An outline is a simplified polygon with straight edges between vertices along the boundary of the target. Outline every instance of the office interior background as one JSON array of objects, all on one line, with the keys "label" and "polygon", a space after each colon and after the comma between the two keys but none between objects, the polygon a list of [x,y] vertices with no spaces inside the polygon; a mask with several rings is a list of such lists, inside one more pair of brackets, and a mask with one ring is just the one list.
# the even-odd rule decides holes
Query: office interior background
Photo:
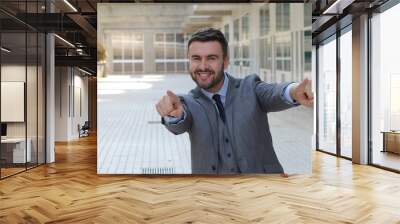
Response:
[{"label": "office interior background", "polygon": [[[304,42],[297,39],[301,34],[289,34],[290,38],[259,36],[257,49],[247,57],[247,39],[235,39],[235,33],[229,32],[229,39],[239,50],[233,68],[244,73],[258,67],[260,76],[267,81],[280,81],[288,78],[301,79],[295,75],[300,73],[286,73],[285,68],[305,70],[311,66],[315,97],[312,154],[312,174],[291,176],[284,178],[271,175],[264,176],[218,177],[162,177],[97,175],[97,83],[107,72],[122,75],[124,71],[145,72],[144,54],[133,52],[129,59],[122,53],[117,59],[121,64],[114,67],[101,60],[106,46],[97,47],[97,3],[114,3],[127,1],[101,0],[1,0],[0,5],[0,68],[1,93],[0,196],[0,220],[7,223],[26,222],[80,222],[90,220],[106,223],[126,220],[140,222],[221,222],[225,223],[272,222],[296,222],[399,223],[399,190],[399,102],[396,97],[399,93],[399,69],[396,54],[400,49],[398,41],[400,34],[396,28],[400,13],[400,4],[395,0],[346,1],[342,0],[310,0],[312,17],[311,26],[304,31]],[[273,25],[277,10],[266,4],[256,12],[265,27],[259,31],[287,27],[286,23]],[[304,44],[308,37],[312,42],[312,60],[309,64],[310,53],[304,53],[304,60],[293,65],[293,52],[284,51],[288,45]],[[155,61],[160,75],[167,71],[179,71],[182,67],[180,57],[166,58],[160,56]],[[164,32],[159,38],[171,40],[175,47],[181,38]],[[267,59],[262,62],[247,60],[257,50],[256,57]],[[290,18],[289,26],[294,23],[301,23],[305,19]],[[240,29],[247,16],[238,16]],[[121,65],[125,59],[135,62],[130,65]],[[268,52],[268,42],[276,45]],[[235,26],[233,21],[228,28],[232,32]],[[281,11],[286,11],[288,6],[279,6]],[[160,40],[158,46],[168,51]],[[293,1],[286,0],[291,9]],[[250,22],[249,31],[255,26]],[[270,63],[268,57],[276,57]],[[224,13],[219,8],[216,13]]]},{"label": "office interior background", "polygon": [[[96,90],[93,86],[96,81],[96,42],[92,41],[81,34],[79,25],[73,24],[73,20],[69,17],[63,22],[71,25],[63,27],[56,21],[63,20],[60,12],[71,9],[61,1],[1,1],[1,59],[1,134],[2,138],[0,148],[0,176],[3,178],[27,170],[42,164],[54,162],[54,141],[66,141],[78,138],[79,134],[78,127],[82,127],[85,121],[89,121],[89,109],[94,115],[96,110],[91,105],[95,105]],[[49,12],[53,13],[52,19],[56,23],[47,23]],[[55,33],[50,36],[46,33],[61,30],[65,33]],[[95,119],[91,118],[92,128],[95,132]],[[79,61],[80,57],[85,60]]]},{"label": "office interior background", "polygon": [[[395,23],[400,19],[400,6],[392,1],[385,3],[381,1],[372,4],[353,3],[354,5],[339,5],[339,10],[343,11],[340,17],[329,16],[329,11],[315,21],[334,19],[329,23],[318,23],[313,34],[313,52],[315,60],[313,69],[318,88],[317,93],[316,113],[317,149],[362,164],[368,164],[395,171],[400,171],[399,142],[399,124],[400,101],[396,99],[399,93],[399,68],[395,60],[399,47],[396,41],[400,34],[394,27]],[[330,23],[338,24],[337,30],[333,28]],[[325,6],[322,0],[320,7]]]},{"label": "office interior background", "polygon": [[[98,67],[98,108],[98,172],[102,174],[141,174],[145,173],[158,174],[192,174],[191,165],[190,140],[187,133],[177,136],[169,132],[161,123],[155,105],[168,89],[178,94],[185,94],[195,87],[195,83],[191,80],[188,70],[187,43],[192,33],[203,27],[214,27],[221,30],[228,40],[230,64],[226,72],[237,78],[242,78],[251,74],[259,74],[260,78],[267,82],[300,82],[306,77],[311,78],[311,4],[296,3],[266,4],[193,4],[176,3],[166,4],[137,4],[106,3],[97,5],[98,15],[97,29],[98,33],[98,44],[104,51],[105,57]],[[286,173],[311,173],[311,147],[313,135],[313,108],[298,107],[284,112],[269,113],[275,151]],[[297,120],[292,117],[301,118]]]}]

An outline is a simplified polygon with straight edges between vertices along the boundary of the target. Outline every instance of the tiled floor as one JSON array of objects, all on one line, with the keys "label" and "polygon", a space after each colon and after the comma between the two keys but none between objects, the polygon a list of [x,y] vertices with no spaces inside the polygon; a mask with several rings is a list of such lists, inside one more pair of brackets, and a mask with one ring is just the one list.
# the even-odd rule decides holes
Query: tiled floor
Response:
[{"label": "tiled floor", "polygon": [[[186,93],[195,86],[189,75],[178,75],[117,76],[110,76],[105,79],[98,79],[98,173],[105,174],[122,174],[163,173],[177,173],[184,174],[191,173],[190,142],[187,134],[176,136],[168,132],[160,123],[160,118],[157,113],[154,106],[161,96],[169,89],[176,93]],[[311,172],[311,146],[312,124],[312,110],[300,107],[288,111],[270,114],[270,123],[276,152],[286,172],[291,173],[303,173]]]}]

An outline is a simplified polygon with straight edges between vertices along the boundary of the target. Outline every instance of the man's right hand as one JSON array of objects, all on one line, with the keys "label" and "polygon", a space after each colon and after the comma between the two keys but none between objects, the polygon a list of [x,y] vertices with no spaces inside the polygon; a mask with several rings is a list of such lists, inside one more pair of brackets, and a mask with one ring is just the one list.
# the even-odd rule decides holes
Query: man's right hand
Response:
[{"label": "man's right hand", "polygon": [[166,95],[163,96],[156,105],[156,108],[158,112],[162,117],[169,116],[179,118],[182,116],[183,112],[183,107],[181,102],[178,96],[177,96],[171,91],[167,90]]}]

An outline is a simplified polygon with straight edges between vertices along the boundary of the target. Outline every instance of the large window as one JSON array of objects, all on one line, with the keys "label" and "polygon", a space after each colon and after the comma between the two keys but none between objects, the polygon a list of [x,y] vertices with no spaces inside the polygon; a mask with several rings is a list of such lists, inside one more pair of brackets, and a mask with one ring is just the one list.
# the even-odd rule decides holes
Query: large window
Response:
[{"label": "large window", "polygon": [[351,24],[340,31],[340,36],[333,35],[319,45],[317,52],[318,57],[317,60],[318,69],[317,73],[318,77],[318,97],[317,102],[318,124],[318,149],[347,158],[352,158],[352,76],[352,33]]},{"label": "large window", "polygon": [[236,41],[234,42],[239,41],[239,19],[235,19],[237,20],[234,20],[233,25],[233,38],[234,36],[233,40]]},{"label": "large window", "polygon": [[233,64],[235,67],[239,67],[240,65],[241,57],[239,41],[239,32],[240,34],[239,27],[239,19],[235,19],[233,23],[233,43],[230,45],[233,50]]},{"label": "large window", "polygon": [[336,40],[334,35],[332,38],[325,43],[321,44],[318,49],[318,106],[317,110],[318,116],[318,148],[321,150],[332,153],[336,153],[336,83]]},{"label": "large window", "polygon": [[270,29],[270,8],[269,10],[270,5],[268,4],[260,8],[260,23],[259,21],[260,26],[259,31],[260,29],[260,36],[263,36],[268,34]]},{"label": "large window", "polygon": [[290,30],[290,4],[288,3],[280,3],[276,4],[276,30],[279,31],[286,31]]},{"label": "large window", "polygon": [[249,33],[250,29],[249,31],[250,26],[249,21],[249,14],[244,15],[241,19],[241,24],[242,30],[241,30],[242,35],[241,40],[248,40],[249,38]]},{"label": "large window", "polygon": [[286,40],[288,41],[277,42],[276,45],[276,69],[280,71],[286,71],[290,72],[291,70],[291,44],[290,40]]},{"label": "large window", "polygon": [[312,3],[310,2],[308,3],[304,3],[304,15],[303,13],[304,19],[304,26],[306,27],[311,26],[312,20]]},{"label": "large window", "polygon": [[340,123],[341,121],[340,127],[341,145],[340,150],[341,156],[344,156],[350,158],[352,157],[352,37],[351,26],[349,26],[340,37]]},{"label": "large window", "polygon": [[398,55],[400,51],[399,38],[400,40],[400,34],[396,28],[400,19],[400,6],[399,4],[379,14],[375,15],[371,20],[372,26],[372,56],[372,68],[371,87],[372,95],[370,103],[371,105],[371,119],[372,123],[371,127],[372,143],[372,163],[378,165],[393,169],[400,170],[400,74],[400,65]]},{"label": "large window", "polygon": [[[241,19],[241,28],[242,26],[241,33],[242,34],[241,41],[241,49],[242,54],[241,56],[242,62],[242,66],[247,68],[250,67],[250,40],[249,42],[250,34],[250,27],[249,14],[245,14]],[[246,73],[249,71],[241,71]],[[242,75],[246,75],[248,74],[244,74]]]},{"label": "large window", "polygon": [[113,65],[113,74],[134,74],[143,72],[144,59],[143,54],[144,46],[143,33],[125,32],[116,32],[111,34],[111,39],[113,59],[112,63]]},{"label": "large window", "polygon": [[250,67],[250,51],[249,42],[247,41],[242,44],[242,65],[245,67]]},{"label": "large window", "polygon": [[259,44],[260,48],[259,52],[259,56],[260,62],[259,60],[260,70],[260,75],[263,80],[268,82],[272,82],[276,79],[274,79],[272,71],[273,71],[272,64],[273,59],[271,38],[264,37],[264,38],[259,39],[260,43]]},{"label": "large window", "polygon": [[305,32],[304,30],[304,71],[309,73],[311,72],[312,56],[312,52],[311,48],[312,44],[312,35],[310,30],[306,30]]},{"label": "large window", "polygon": [[156,72],[161,73],[185,73],[187,70],[187,66],[188,60],[186,56],[186,42],[188,42],[184,39],[188,37],[182,33],[156,33],[154,36],[155,63],[156,68]]},{"label": "large window", "polygon": [[233,25],[234,43],[230,44],[230,48],[233,48],[233,61],[234,69],[233,73],[239,75],[246,75],[249,73],[250,61],[250,19],[249,14],[245,14],[239,19],[234,20]]},{"label": "large window", "polygon": [[262,69],[266,69],[271,70],[272,68],[272,47],[270,38],[263,38],[261,39],[260,40],[260,68]]},{"label": "large window", "polygon": [[230,39],[228,38],[230,38],[229,33],[229,24],[226,24],[224,27],[224,35],[228,43],[229,43]]}]

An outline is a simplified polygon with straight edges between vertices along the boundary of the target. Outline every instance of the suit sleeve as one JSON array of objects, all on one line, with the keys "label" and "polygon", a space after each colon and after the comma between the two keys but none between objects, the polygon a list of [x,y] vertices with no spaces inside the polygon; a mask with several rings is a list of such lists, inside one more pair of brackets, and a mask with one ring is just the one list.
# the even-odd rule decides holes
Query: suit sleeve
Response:
[{"label": "suit sleeve", "polygon": [[176,135],[181,134],[190,130],[192,123],[192,116],[185,103],[182,97],[180,98],[184,109],[184,114],[183,119],[178,121],[179,122],[166,122],[166,121],[162,116],[161,120],[161,123],[171,132]]},{"label": "suit sleeve", "polygon": [[183,121],[184,120],[186,116],[186,112],[183,110],[182,116],[177,118],[172,116],[166,116],[162,118],[164,118],[164,122],[168,124],[176,124]]},{"label": "suit sleeve", "polygon": [[295,106],[297,105],[291,103],[286,100],[284,94],[286,89],[291,83],[287,82],[277,83],[267,83],[262,81],[258,76],[254,75],[255,85],[254,90],[255,88],[255,93],[258,101],[261,107],[264,112],[273,112],[285,110]]}]

